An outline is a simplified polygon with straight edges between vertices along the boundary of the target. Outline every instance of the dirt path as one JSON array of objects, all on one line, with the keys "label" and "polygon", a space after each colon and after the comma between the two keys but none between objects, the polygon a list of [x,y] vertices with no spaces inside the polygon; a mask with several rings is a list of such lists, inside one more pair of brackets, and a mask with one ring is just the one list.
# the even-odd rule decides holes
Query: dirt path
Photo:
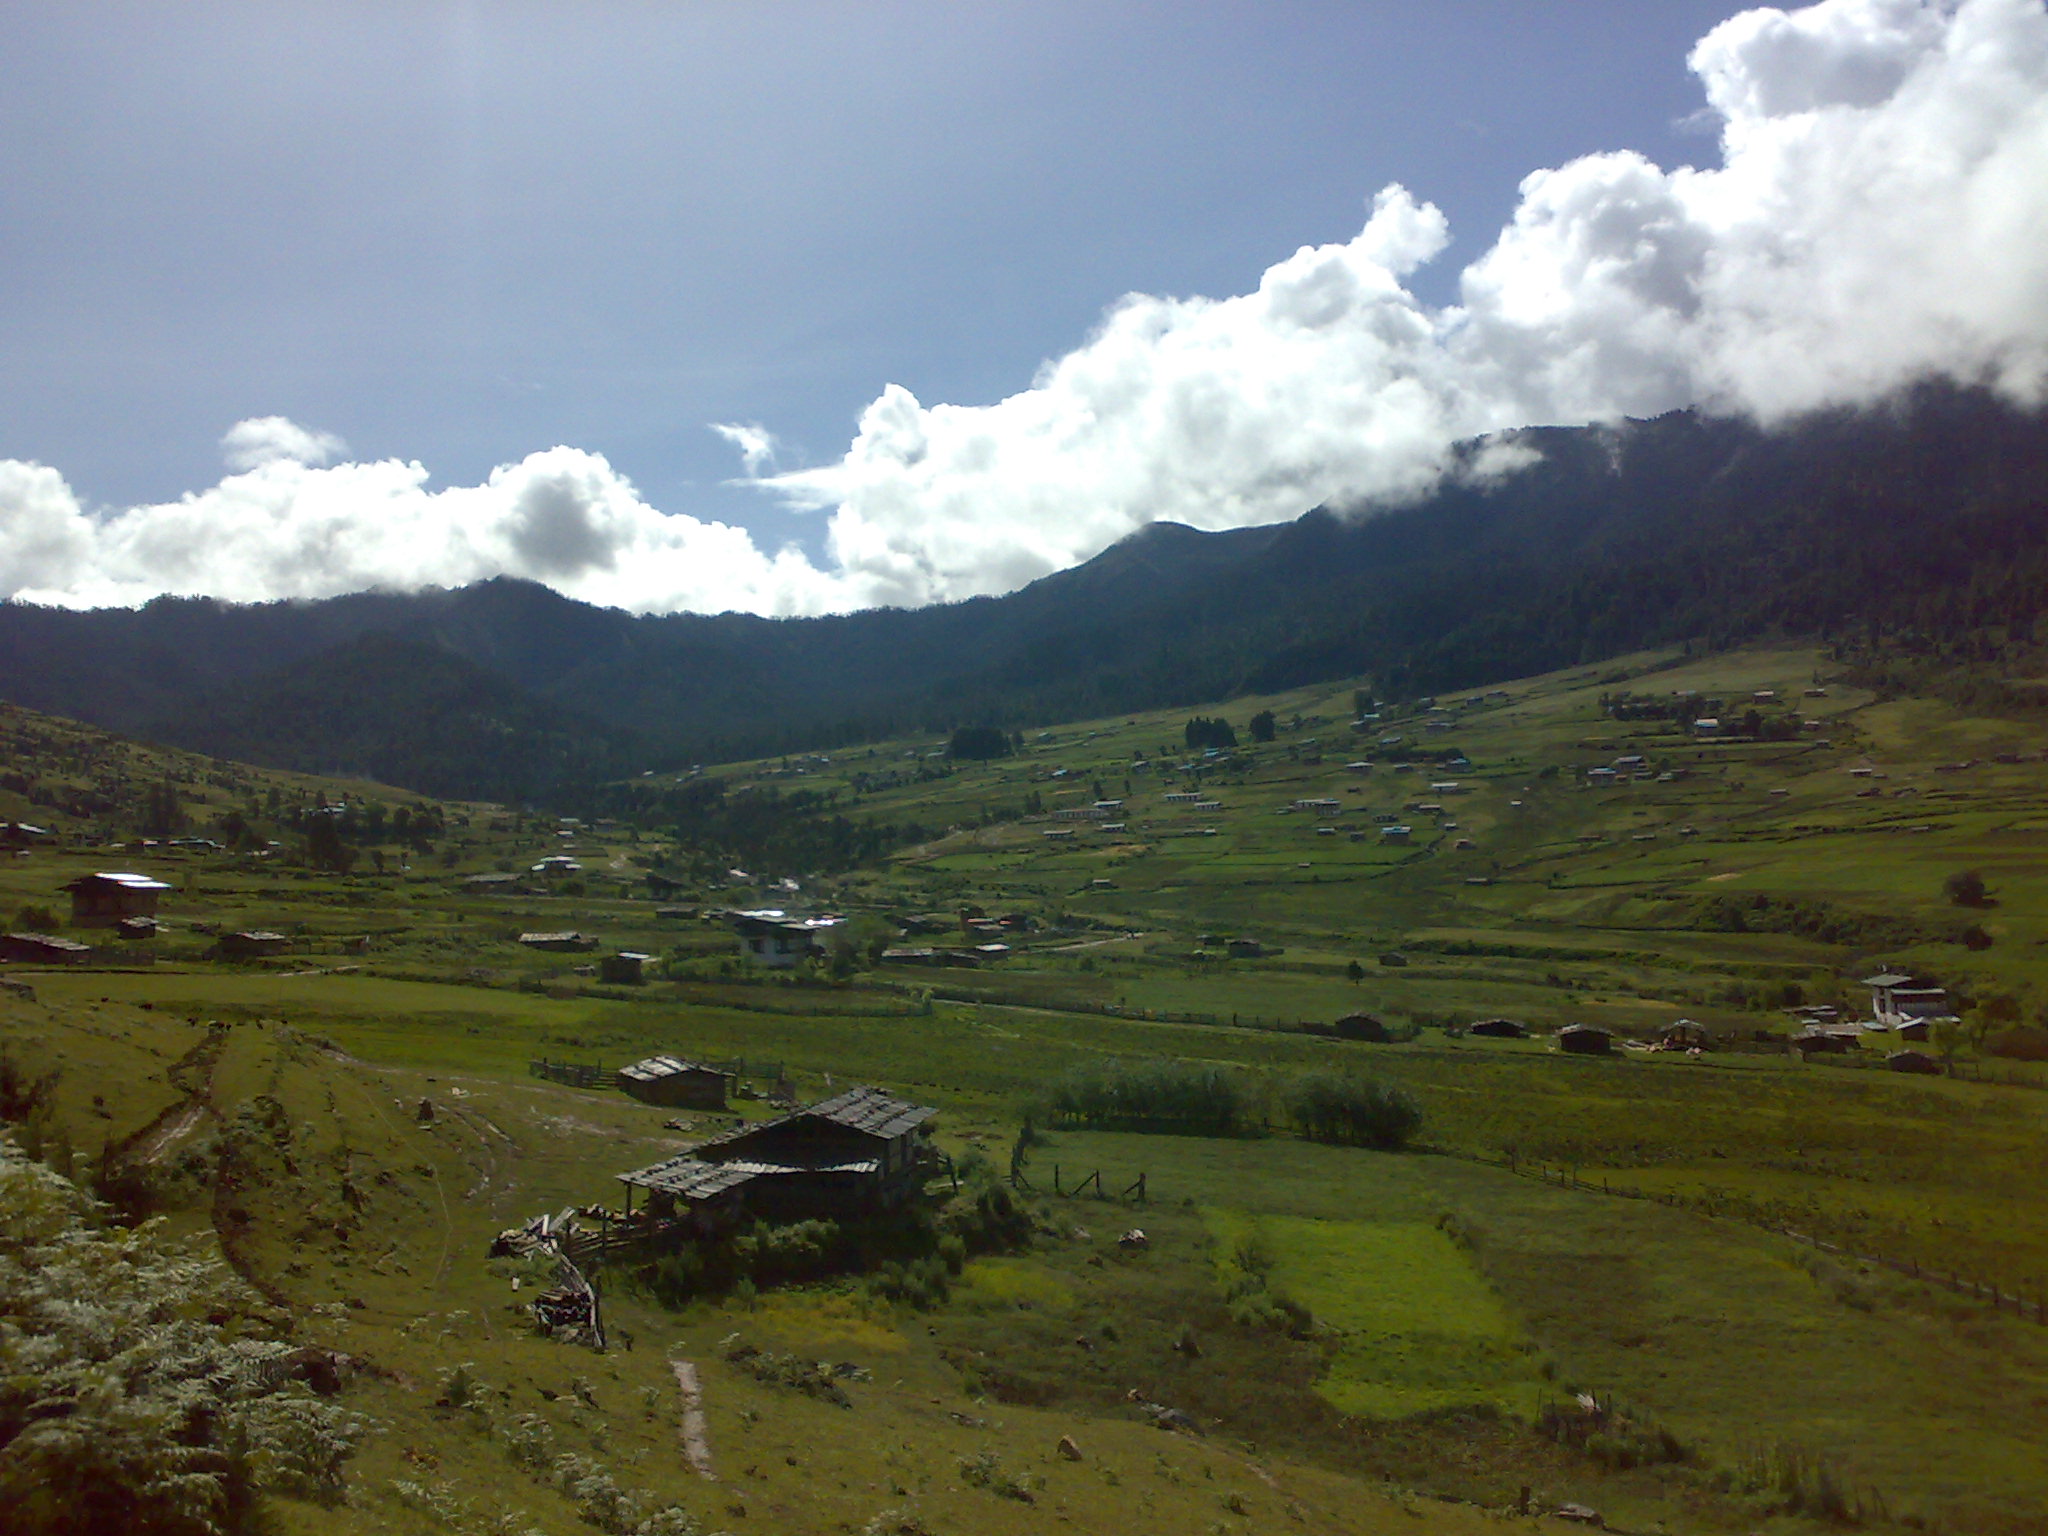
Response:
[{"label": "dirt path", "polygon": [[702,1406],[701,1387],[694,1362],[675,1358],[671,1363],[675,1375],[682,1404],[681,1438],[685,1455],[693,1470],[706,1480],[717,1481],[713,1468]]}]

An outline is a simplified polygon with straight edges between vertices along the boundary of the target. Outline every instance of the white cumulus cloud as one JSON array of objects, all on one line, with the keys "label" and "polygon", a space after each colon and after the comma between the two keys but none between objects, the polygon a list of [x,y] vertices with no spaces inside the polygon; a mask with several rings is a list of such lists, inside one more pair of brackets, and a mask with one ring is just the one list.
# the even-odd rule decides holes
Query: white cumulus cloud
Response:
[{"label": "white cumulus cloud", "polygon": [[[232,475],[175,503],[89,513],[53,469],[0,461],[0,593],[78,604],[138,601],[162,591],[257,599],[524,574],[585,599],[633,608],[805,613],[1001,592],[1084,559],[1155,519],[1215,528],[1286,519],[1320,503],[1361,510],[1413,500],[1448,474],[1498,479],[1531,459],[1511,432],[1524,424],[1592,422],[1698,404],[1773,421],[1825,405],[1869,403],[1926,377],[1985,384],[2030,403],[2048,392],[2048,15],[2040,0],[1825,0],[1798,10],[1750,10],[1714,28],[1689,57],[1720,128],[1718,165],[1667,169],[1622,150],[1531,173],[1510,223],[1462,276],[1458,304],[1432,309],[1404,285],[1448,243],[1442,214],[1397,185],[1380,191],[1354,240],[1296,251],[1235,298],[1124,297],[1082,346],[1044,365],[1029,387],[988,407],[925,404],[891,384],[868,407],[844,456],[820,467],[778,473],[778,443],[759,425],[718,425],[752,481],[788,504],[826,515],[825,563],[759,549],[740,528],[657,512],[602,457],[560,446],[498,469],[481,485],[430,492],[419,464],[338,462],[340,440],[276,417],[238,423],[222,441]],[[1498,441],[1461,461],[1452,445],[1488,433]]]},{"label": "white cumulus cloud", "polygon": [[308,429],[280,415],[240,420],[220,440],[225,462],[232,471],[249,471],[280,460],[309,465],[325,464],[348,450],[345,442],[333,434]]}]

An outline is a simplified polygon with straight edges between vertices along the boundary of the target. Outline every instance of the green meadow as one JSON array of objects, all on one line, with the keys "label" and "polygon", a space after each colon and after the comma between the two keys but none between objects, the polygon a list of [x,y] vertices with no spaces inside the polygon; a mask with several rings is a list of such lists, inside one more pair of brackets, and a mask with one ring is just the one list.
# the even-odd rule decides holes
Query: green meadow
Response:
[{"label": "green meadow", "polygon": [[[0,817],[57,822],[62,838],[0,861],[0,910],[68,933],[59,887],[82,871],[134,867],[170,883],[159,936],[78,968],[6,965],[0,1041],[18,1074],[50,1082],[11,1133],[82,1180],[113,1167],[172,1228],[212,1243],[299,1331],[371,1362],[348,1394],[373,1421],[340,1506],[277,1500],[279,1531],[588,1529],[588,1511],[507,1456],[519,1416],[712,1530],[982,1531],[1143,1528],[1475,1532],[1570,1502],[1600,1508],[1612,1529],[1700,1533],[1837,1528],[2015,1534],[2048,1527],[2047,1208],[2038,1176],[2048,1119],[2048,744],[2033,727],[1842,686],[1808,650],[1640,656],[1470,694],[1388,706],[1357,732],[1351,686],[1029,731],[1015,756],[956,764],[923,739],[714,769],[731,785],[821,789],[837,812],[932,830],[868,869],[733,872],[651,824],[572,825],[489,805],[431,807],[434,837],[316,869],[287,828],[292,805],[424,806],[388,788],[209,763],[10,713],[5,740],[43,798],[0,788]],[[492,1235],[542,1212],[620,1198],[613,1178],[766,1106],[684,1116],[530,1076],[537,1059],[615,1067],[657,1051],[743,1065],[750,1092],[783,1082],[799,1099],[870,1081],[940,1107],[939,1142],[961,1165],[1015,1173],[1032,1240],[967,1258],[941,1295],[889,1300],[859,1274],[678,1298],[626,1267],[600,1276],[610,1317],[634,1342],[595,1356],[532,1333],[525,1275],[485,1257]],[[1044,1091],[1069,1070],[1164,1059],[1224,1069],[1252,1107],[1242,1136],[1211,1138],[1050,1126]],[[1868,1010],[1861,977],[1889,965],[1946,986],[1957,1012],[1925,1045],[1941,1075],[1888,1072],[1883,1044],[1805,1063],[1787,1049],[1796,1005]],[[1413,1097],[1422,1129],[1398,1154],[1298,1140],[1284,1111],[1290,1084],[1318,1072],[1371,1077]],[[751,970],[718,913],[753,905],[839,913],[856,938],[788,977]],[[849,1367],[850,1410],[750,1372],[724,1352],[729,1339]],[[170,782],[192,832],[239,814],[258,834],[213,852],[140,843],[137,819]],[[674,1357],[698,1365],[719,1481],[700,1478],[678,1454]],[[1678,697],[1784,721],[1776,740],[1702,739]],[[214,938],[250,926],[286,935],[289,953],[235,964]],[[1181,739],[1190,712],[1230,719],[1240,746],[1206,757]],[[440,1382],[465,1361],[489,1386],[488,1411],[450,1409]],[[1564,1056],[1552,1032],[1574,1021],[1614,1031],[1611,1055]],[[655,956],[644,985],[605,984],[593,962],[625,948]],[[1680,1017],[1712,1033],[1704,1054],[1646,1049]],[[591,954],[536,952],[522,932],[589,933]],[[1386,1026],[1387,1044],[1317,1033],[1358,1012]],[[1156,1430],[1132,1397],[1189,1414],[1203,1434]],[[887,943],[954,951],[955,964],[882,963]],[[1052,813],[1119,799],[1117,833]],[[1466,1033],[1490,1016],[1525,1023],[1526,1040]],[[1958,906],[1946,882],[1981,874],[1985,903]],[[574,880],[532,872],[559,851],[583,864]],[[1006,916],[1000,958],[964,958]]]}]

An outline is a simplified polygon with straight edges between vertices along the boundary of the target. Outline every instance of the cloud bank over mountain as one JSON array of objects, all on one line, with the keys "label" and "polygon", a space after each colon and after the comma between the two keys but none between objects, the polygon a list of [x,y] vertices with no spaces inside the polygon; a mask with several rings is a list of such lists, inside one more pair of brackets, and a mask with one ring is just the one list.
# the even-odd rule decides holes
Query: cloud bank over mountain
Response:
[{"label": "cloud bank over mountain", "polygon": [[[1455,471],[1457,441],[1532,424],[1590,422],[1696,404],[1774,421],[1827,405],[1870,403],[1924,377],[1985,384],[2030,403],[2048,389],[2048,15],[2040,0],[1829,0],[1800,10],[1757,9],[1729,19],[1698,42],[1689,58],[1721,134],[1718,166],[1667,170],[1623,150],[1528,175],[1513,219],[1461,279],[1459,303],[1434,309],[1404,283],[1448,244],[1443,215],[1399,185],[1382,190],[1354,240],[1298,250],[1235,298],[1126,296],[1079,348],[1044,365],[1030,387],[990,406],[925,405],[893,384],[869,405],[843,458],[815,468],[776,473],[777,443],[761,425],[718,425],[763,493],[826,517],[825,561],[759,548],[742,528],[657,511],[600,455],[558,446],[497,469],[480,485],[432,490],[419,463],[345,461],[340,440],[274,416],[238,423],[223,440],[228,476],[173,503],[108,510],[84,508],[56,469],[0,460],[0,593],[76,606],[136,602],[166,591],[249,600],[526,575],[578,598],[642,611],[684,609],[799,614],[999,593],[1082,560],[1155,519],[1215,528],[1280,520],[1320,503],[1363,511],[1412,500]],[[1481,467],[1512,470],[1511,438]]]}]

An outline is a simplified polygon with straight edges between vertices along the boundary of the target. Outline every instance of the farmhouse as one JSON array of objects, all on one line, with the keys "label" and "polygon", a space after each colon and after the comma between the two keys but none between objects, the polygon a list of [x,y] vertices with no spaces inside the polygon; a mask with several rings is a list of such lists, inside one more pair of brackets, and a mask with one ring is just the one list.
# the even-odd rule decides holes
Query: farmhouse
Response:
[{"label": "farmhouse", "polygon": [[779,908],[728,912],[728,921],[741,941],[743,953],[752,963],[769,968],[787,968],[820,950],[819,936],[843,922],[837,916],[795,917]]},{"label": "farmhouse", "polygon": [[1576,1054],[1607,1054],[1612,1049],[1612,1032],[1597,1026],[1574,1022],[1557,1031],[1557,1044],[1561,1051]]},{"label": "farmhouse", "polygon": [[90,958],[91,951],[88,946],[77,941],[50,935],[23,933],[0,934],[0,961],[48,964],[83,964]]},{"label": "farmhouse", "polygon": [[617,1087],[631,1098],[651,1105],[709,1110],[725,1109],[732,1073],[667,1055],[657,1055],[619,1069],[616,1075]]},{"label": "farmhouse", "polygon": [[122,872],[100,872],[81,877],[61,887],[72,897],[72,921],[77,927],[114,926],[124,917],[155,916],[162,893],[171,889],[168,884],[139,874]]},{"label": "farmhouse", "polygon": [[858,1087],[777,1119],[730,1131],[666,1161],[618,1176],[626,1188],[629,1215],[633,1189],[646,1190],[650,1212],[658,1219],[743,1207],[747,1214],[794,1221],[898,1206],[916,1195],[940,1160],[930,1141],[929,1124],[937,1109],[903,1100],[874,1087]]}]

